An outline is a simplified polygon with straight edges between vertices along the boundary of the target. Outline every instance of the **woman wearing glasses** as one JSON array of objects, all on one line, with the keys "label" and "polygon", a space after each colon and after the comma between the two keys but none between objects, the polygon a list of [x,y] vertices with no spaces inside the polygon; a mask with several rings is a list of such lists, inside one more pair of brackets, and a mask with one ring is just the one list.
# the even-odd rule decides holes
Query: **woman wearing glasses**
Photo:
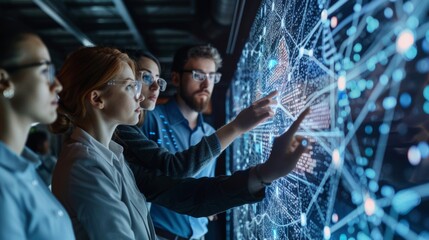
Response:
[{"label": "woman wearing glasses", "polygon": [[[114,49],[97,47],[79,49],[68,57],[59,75],[65,90],[60,94],[61,102],[59,111],[61,115],[56,129],[65,130],[72,126],[73,130],[60,155],[53,179],[53,191],[68,211],[73,221],[74,229],[78,239],[156,239],[152,222],[148,213],[146,199],[139,191],[131,171],[125,161],[122,153],[123,148],[111,139],[115,129],[120,124],[137,124],[142,99],[140,95],[138,81],[134,80],[134,64],[126,55]],[[293,169],[299,157],[305,149],[303,142],[293,136],[308,111],[305,111],[291,127],[289,131],[276,140],[270,158],[263,164],[251,169],[236,172],[232,175],[213,178],[191,179],[175,179],[159,176],[151,176],[154,181],[163,181],[166,185],[146,184],[146,190],[153,193],[150,197],[154,202],[181,212],[197,216],[207,216],[241,204],[249,203],[261,200],[264,195],[264,187],[272,181],[285,175]],[[193,189],[192,193],[187,189]]]},{"label": "woman wearing glasses", "polygon": [[63,89],[55,77],[49,53],[41,39],[36,35],[7,19],[0,19],[0,169],[0,239],[74,239],[71,222],[65,210],[52,194],[35,171],[36,164],[20,156],[24,148],[28,133],[32,124],[37,122],[47,124],[53,122],[57,115],[56,111],[58,104],[57,94]]}]

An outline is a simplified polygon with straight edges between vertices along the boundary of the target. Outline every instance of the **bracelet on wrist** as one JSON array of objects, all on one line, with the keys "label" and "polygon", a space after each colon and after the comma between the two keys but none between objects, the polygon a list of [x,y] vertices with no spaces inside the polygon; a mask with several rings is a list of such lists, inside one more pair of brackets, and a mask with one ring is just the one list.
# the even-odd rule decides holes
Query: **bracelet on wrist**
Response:
[{"label": "bracelet on wrist", "polygon": [[258,166],[255,166],[255,175],[258,180],[262,185],[266,187],[271,185],[271,182],[268,182],[264,181],[260,173],[259,166],[260,168],[260,165],[256,165]]}]

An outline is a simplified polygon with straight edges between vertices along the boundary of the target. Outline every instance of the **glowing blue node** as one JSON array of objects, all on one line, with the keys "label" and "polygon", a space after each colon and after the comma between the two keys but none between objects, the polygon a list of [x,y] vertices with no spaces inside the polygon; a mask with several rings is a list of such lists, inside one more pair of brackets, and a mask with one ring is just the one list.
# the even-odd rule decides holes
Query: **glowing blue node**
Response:
[{"label": "glowing blue node", "polygon": [[[420,60],[419,60],[416,65],[416,68],[419,73],[424,74],[428,72],[429,72],[429,58],[425,58]],[[426,53],[429,53],[429,43],[428,46],[428,52]]]},{"label": "glowing blue node", "polygon": [[367,148],[365,148],[365,155],[369,157],[371,157],[373,154],[373,149],[369,147]]},{"label": "glowing blue node", "polygon": [[392,109],[396,106],[397,102],[396,98],[391,96],[389,96],[384,99],[382,104],[384,109],[388,110]]},{"label": "glowing blue node", "polygon": [[361,204],[363,200],[362,196],[359,192],[355,191],[353,191],[352,194],[352,202],[356,205],[357,205]]},{"label": "glowing blue node", "polygon": [[367,24],[367,28],[366,28],[369,33],[371,33],[375,31],[379,26],[379,21],[376,19],[370,16],[369,15],[366,19]]},{"label": "glowing blue node", "polygon": [[423,111],[427,114],[429,114],[429,102],[426,101],[423,105]]},{"label": "glowing blue node", "polygon": [[372,134],[373,130],[373,127],[369,125],[365,126],[365,133],[369,135]]},{"label": "glowing blue node", "polygon": [[419,23],[419,22],[418,18],[414,16],[410,16],[407,21],[406,23],[407,27],[412,28],[410,29],[414,29],[418,27]]},{"label": "glowing blue node", "polygon": [[305,147],[309,146],[308,145],[308,140],[304,139],[301,141],[301,145]]},{"label": "glowing blue node", "polygon": [[[356,161],[358,165],[362,166],[366,166],[368,164],[368,160],[364,157],[357,157]],[[363,171],[362,169],[362,173],[363,175]]]},{"label": "glowing blue node", "polygon": [[357,240],[371,240],[370,236],[369,236],[364,233],[360,231],[361,232],[358,232],[357,236]]},{"label": "glowing blue node", "polygon": [[429,85],[425,87],[423,91],[423,95],[425,99],[429,101]]},{"label": "glowing blue node", "polygon": [[307,217],[305,213],[301,213],[301,226],[306,226],[307,224]]},{"label": "glowing blue node", "polygon": [[414,8],[414,4],[410,1],[409,1],[405,3],[404,2],[403,9],[406,13],[411,14],[413,12]]},{"label": "glowing blue node", "polygon": [[275,59],[270,59],[268,63],[268,69],[271,70],[278,64],[278,61]]},{"label": "glowing blue node", "polygon": [[356,167],[356,173],[358,176],[362,176],[364,173],[364,171],[362,167],[358,167],[357,169]]},{"label": "glowing blue node", "polygon": [[425,142],[420,142],[417,146],[420,152],[421,156],[423,159],[429,157],[429,145]]},{"label": "glowing blue node", "polygon": [[366,88],[368,89],[372,89],[374,85],[374,84],[373,80],[370,80],[366,81]]},{"label": "glowing blue node", "polygon": [[353,60],[356,62],[358,62],[360,59],[360,55],[358,54],[354,54],[353,56]]},{"label": "glowing blue node", "polygon": [[355,34],[356,32],[356,27],[352,26],[347,30],[346,34],[349,36],[351,36]]},{"label": "glowing blue node", "polygon": [[380,83],[380,84],[385,85],[389,82],[389,80],[388,75],[387,77],[384,73],[383,75],[381,75],[379,79]]},{"label": "glowing blue node", "polygon": [[339,240],[347,240],[347,236],[345,234],[341,234],[339,238]]},{"label": "glowing blue node", "polygon": [[353,8],[354,11],[357,12],[361,11],[362,6],[360,5],[362,4],[355,4]]},{"label": "glowing blue node", "polygon": [[384,186],[381,188],[381,192],[382,196],[386,197],[390,197],[389,198],[393,196],[395,192],[393,188],[390,186]]},{"label": "glowing blue node", "polygon": [[369,190],[371,190],[373,192],[377,192],[379,188],[378,183],[375,181],[370,181],[369,186],[368,184]]},{"label": "glowing blue node", "polygon": [[389,128],[388,124],[384,123],[382,124],[381,124],[379,128],[379,132],[382,134],[388,134],[390,130],[390,126]]},{"label": "glowing blue node", "polygon": [[403,108],[407,108],[411,105],[412,101],[412,99],[410,95],[411,94],[409,94],[405,92],[401,94],[399,100],[400,104]]},{"label": "glowing blue node", "polygon": [[370,179],[374,179],[376,175],[376,172],[371,168],[367,168],[365,171],[366,176]]},{"label": "glowing blue node", "polygon": [[384,12],[384,16],[388,19],[392,18],[393,16],[393,10],[390,8],[385,8]]},{"label": "glowing blue node", "polygon": [[362,48],[362,45],[360,43],[356,43],[353,48],[354,51],[358,53],[361,52]]},{"label": "glowing blue node", "polygon": [[392,78],[395,82],[399,82],[404,78],[405,74],[404,70],[402,69],[397,69],[393,72],[392,77]]},{"label": "glowing blue node", "polygon": [[414,46],[411,47],[406,51],[404,57],[405,55],[406,60],[408,60],[409,61],[414,59],[417,55],[417,48]]},{"label": "glowing blue node", "polygon": [[368,110],[371,112],[375,111],[377,107],[375,103],[374,102],[370,102],[368,105]]}]

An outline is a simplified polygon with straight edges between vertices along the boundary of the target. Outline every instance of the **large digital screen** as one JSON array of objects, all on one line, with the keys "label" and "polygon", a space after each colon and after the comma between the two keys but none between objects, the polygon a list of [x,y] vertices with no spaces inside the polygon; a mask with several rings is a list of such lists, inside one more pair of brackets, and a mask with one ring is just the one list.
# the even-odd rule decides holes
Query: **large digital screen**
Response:
[{"label": "large digital screen", "polygon": [[274,138],[287,130],[299,113],[309,106],[311,110],[298,134],[308,137],[311,143],[310,151],[301,157],[295,170],[286,177],[276,181],[266,189],[266,198],[260,203],[247,205],[233,209],[229,215],[231,234],[234,239],[429,239],[429,4],[428,0],[264,0],[261,4],[242,52],[229,92],[227,103],[227,119],[232,119],[245,107],[274,90],[279,90],[277,111],[274,117],[234,142],[230,149],[227,168],[232,171],[243,169],[265,161],[269,155]]}]

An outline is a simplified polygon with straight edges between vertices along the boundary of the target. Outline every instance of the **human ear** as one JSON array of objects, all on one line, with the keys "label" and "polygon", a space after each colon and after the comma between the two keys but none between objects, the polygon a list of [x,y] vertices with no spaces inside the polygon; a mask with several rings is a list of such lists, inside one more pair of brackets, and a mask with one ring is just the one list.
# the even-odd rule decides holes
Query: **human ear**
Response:
[{"label": "human ear", "polygon": [[181,73],[177,72],[172,72],[171,74],[171,78],[172,82],[175,87],[178,87],[180,84]]},{"label": "human ear", "polygon": [[104,107],[104,101],[101,96],[102,94],[103,93],[99,90],[94,90],[89,93],[89,100],[90,104],[96,108],[101,109],[105,108]]},{"label": "human ear", "polygon": [[13,98],[15,93],[15,89],[14,84],[10,81],[9,76],[9,74],[4,69],[0,69],[0,90],[2,94],[5,98],[9,99]]}]

